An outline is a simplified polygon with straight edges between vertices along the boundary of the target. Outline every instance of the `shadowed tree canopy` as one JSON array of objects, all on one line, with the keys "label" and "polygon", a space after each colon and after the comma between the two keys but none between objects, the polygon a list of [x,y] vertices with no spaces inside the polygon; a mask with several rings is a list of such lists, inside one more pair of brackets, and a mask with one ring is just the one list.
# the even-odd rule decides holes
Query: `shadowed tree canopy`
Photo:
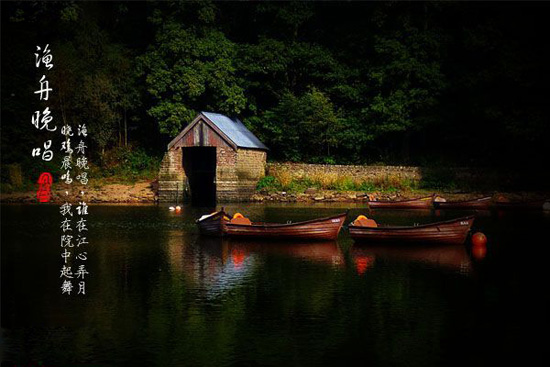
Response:
[{"label": "shadowed tree canopy", "polygon": [[[158,123],[161,132],[175,136],[189,122],[194,118],[199,110],[212,110],[231,115],[239,115],[246,106],[246,96],[237,75],[236,64],[237,45],[226,37],[216,26],[214,11],[212,4],[198,4],[185,3],[169,6],[168,11],[155,10],[150,22],[156,25],[156,34],[154,42],[139,60],[146,87],[153,100],[148,112]],[[186,20],[195,20],[191,23]]]}]

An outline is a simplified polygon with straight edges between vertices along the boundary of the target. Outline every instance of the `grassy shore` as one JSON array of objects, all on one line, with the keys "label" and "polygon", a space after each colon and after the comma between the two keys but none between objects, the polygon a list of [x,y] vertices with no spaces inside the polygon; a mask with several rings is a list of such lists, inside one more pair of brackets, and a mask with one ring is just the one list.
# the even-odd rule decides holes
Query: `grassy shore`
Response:
[{"label": "grassy shore", "polygon": [[372,200],[399,200],[425,196],[435,194],[449,200],[467,200],[483,196],[492,196],[499,195],[518,201],[546,198],[550,197],[549,192],[519,190],[515,191],[499,189],[496,185],[480,187],[469,185],[459,185],[454,181],[441,178],[426,180],[418,180],[404,179],[395,175],[388,175],[371,179],[360,179],[328,172],[318,173],[297,177],[287,170],[279,170],[270,175],[263,178],[257,183],[257,192],[251,199],[258,202],[271,201],[336,202],[334,201],[353,202]]},{"label": "grassy shore", "polygon": [[312,188],[323,190],[330,190],[338,192],[355,191],[371,192],[375,191],[389,193],[393,193],[401,191],[418,191],[431,188],[423,187],[417,182],[410,180],[406,180],[391,176],[387,176],[373,180],[360,180],[331,173],[325,173],[312,175],[299,178],[293,178],[291,174],[286,171],[278,171],[274,175],[264,177],[258,182],[257,189],[260,191],[266,191],[270,192],[283,191],[296,194]]}]

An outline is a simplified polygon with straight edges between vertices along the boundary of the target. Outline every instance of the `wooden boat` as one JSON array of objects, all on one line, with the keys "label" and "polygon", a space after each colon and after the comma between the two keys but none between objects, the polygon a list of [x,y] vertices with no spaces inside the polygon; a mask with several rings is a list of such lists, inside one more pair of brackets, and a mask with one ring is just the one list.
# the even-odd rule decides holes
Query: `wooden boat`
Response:
[{"label": "wooden boat", "polygon": [[462,209],[481,210],[485,210],[490,208],[492,201],[492,197],[488,196],[489,197],[476,198],[476,199],[460,201],[454,201],[440,202],[434,201],[433,205],[437,209]]},{"label": "wooden boat", "polygon": [[356,241],[368,241],[376,243],[385,243],[389,242],[406,243],[441,244],[463,244],[474,221],[474,216],[469,216],[451,220],[415,226],[394,226],[370,227],[358,225],[350,224],[349,229],[350,236]]},{"label": "wooden boat", "polygon": [[547,200],[535,200],[533,201],[525,201],[521,202],[515,201],[516,202],[510,201],[494,201],[492,207],[493,209],[502,210],[543,210],[544,205]]},{"label": "wooden boat", "polygon": [[196,222],[197,225],[201,234],[205,235],[214,236],[222,236],[224,228],[222,224],[230,220],[223,208],[221,210],[201,217]]},{"label": "wooden boat", "polygon": [[221,221],[224,228],[224,234],[231,237],[248,238],[277,239],[288,239],[325,240],[335,240],[346,218],[346,213],[342,213],[334,216],[300,222],[284,224],[253,222],[249,224],[240,224]]},{"label": "wooden boat", "polygon": [[374,209],[382,208],[395,209],[428,209],[432,208],[433,203],[434,199],[434,195],[425,197],[396,201],[368,201],[369,208]]}]

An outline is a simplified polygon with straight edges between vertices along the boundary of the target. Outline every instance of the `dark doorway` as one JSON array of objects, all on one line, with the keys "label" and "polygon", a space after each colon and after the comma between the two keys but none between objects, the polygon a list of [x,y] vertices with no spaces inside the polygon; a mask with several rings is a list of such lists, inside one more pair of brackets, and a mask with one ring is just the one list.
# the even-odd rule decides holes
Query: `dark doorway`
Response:
[{"label": "dark doorway", "polygon": [[190,186],[191,202],[192,206],[216,206],[216,188],[215,184],[216,170],[216,147],[188,147],[182,149],[183,161],[183,167]]}]

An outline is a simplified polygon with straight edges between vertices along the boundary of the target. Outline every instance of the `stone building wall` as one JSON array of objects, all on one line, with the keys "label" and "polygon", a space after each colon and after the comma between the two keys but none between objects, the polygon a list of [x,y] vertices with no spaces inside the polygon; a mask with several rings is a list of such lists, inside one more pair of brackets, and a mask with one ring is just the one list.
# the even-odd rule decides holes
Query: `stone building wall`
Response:
[{"label": "stone building wall", "polygon": [[179,148],[175,149],[171,149],[166,152],[160,165],[159,176],[158,199],[162,202],[175,202],[177,197],[177,202],[182,202],[188,192],[186,175],[183,169],[182,160],[182,150]]},{"label": "stone building wall", "polygon": [[266,152],[261,150],[245,149],[238,149],[236,170],[236,174],[238,179],[237,194],[237,200],[249,200],[255,192],[258,181],[266,175]]},{"label": "stone building wall", "polygon": [[255,192],[256,186],[260,178],[265,176],[266,162],[266,152],[258,150],[243,149],[233,150],[224,150],[218,148],[218,153],[216,185],[217,195],[218,200],[222,202],[235,201],[248,201]]},{"label": "stone building wall", "polygon": [[[248,201],[254,193],[258,180],[265,175],[266,165],[266,152],[261,150],[241,149],[235,150],[227,145],[216,146],[216,190],[217,200],[221,202],[240,201]],[[162,161],[159,173],[159,202],[175,202],[178,194],[178,202],[189,199],[190,192],[182,163],[182,148],[168,150]]]},{"label": "stone building wall", "polygon": [[218,147],[216,155],[217,156],[216,169],[216,196],[218,201],[235,201],[238,199],[236,193],[238,185],[238,178],[236,173],[237,151],[230,147]]},{"label": "stone building wall", "polygon": [[261,178],[265,176],[266,166],[266,152],[261,150],[243,149],[238,149],[237,166],[237,174],[240,179],[257,181]]}]

